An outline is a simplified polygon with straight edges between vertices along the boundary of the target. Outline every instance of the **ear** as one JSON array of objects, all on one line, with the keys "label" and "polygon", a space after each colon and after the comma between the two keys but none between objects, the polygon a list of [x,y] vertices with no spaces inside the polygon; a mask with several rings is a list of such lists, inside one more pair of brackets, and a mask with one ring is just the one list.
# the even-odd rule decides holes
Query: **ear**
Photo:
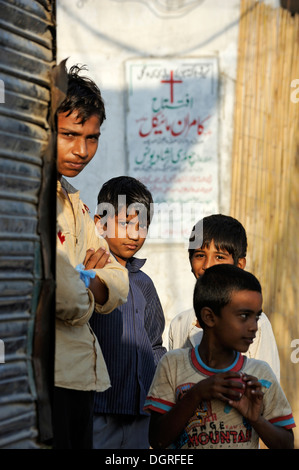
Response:
[{"label": "ear", "polygon": [[207,327],[213,327],[215,324],[215,315],[212,309],[208,307],[203,307],[201,311],[201,317],[203,321]]},{"label": "ear", "polygon": [[102,223],[102,221],[101,216],[100,216],[96,214],[94,217],[94,222],[96,227],[96,231],[99,236],[104,237],[104,233],[106,232],[105,224]]},{"label": "ear", "polygon": [[245,257],[243,258],[239,258],[238,260],[237,267],[242,268],[240,269],[245,269],[246,263],[246,259]]}]

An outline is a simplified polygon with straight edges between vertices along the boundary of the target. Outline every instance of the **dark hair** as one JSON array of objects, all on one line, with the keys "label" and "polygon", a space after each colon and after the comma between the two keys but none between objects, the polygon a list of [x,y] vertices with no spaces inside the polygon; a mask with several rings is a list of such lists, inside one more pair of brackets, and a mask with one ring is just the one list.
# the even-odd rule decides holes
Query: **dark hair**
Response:
[{"label": "dark hair", "polygon": [[104,183],[98,195],[98,206],[97,211],[99,215],[104,216],[108,213],[111,214],[111,208],[115,209],[113,212],[116,216],[119,211],[124,205],[128,208],[134,208],[141,218],[141,222],[149,226],[153,213],[153,201],[152,194],[144,184],[135,178],[127,176],[118,176],[120,177],[115,177]]},{"label": "dark hair", "polygon": [[195,249],[209,247],[210,243],[213,241],[218,250],[225,250],[232,255],[235,266],[239,259],[246,257],[247,249],[247,239],[246,232],[242,224],[236,219],[230,216],[219,214],[215,214],[213,215],[207,216],[197,222],[193,228],[189,240],[189,260],[191,262]]},{"label": "dark hair", "polygon": [[201,327],[204,328],[204,324],[201,318],[201,308],[208,307],[213,310],[214,314],[220,316],[222,308],[230,302],[232,292],[235,291],[247,290],[262,293],[261,285],[256,277],[252,274],[234,265],[224,264],[219,264],[208,268],[202,276],[198,278],[194,289],[193,302],[195,313]]},{"label": "dark hair", "polygon": [[79,75],[80,71],[87,70],[86,66],[73,65],[70,69],[67,75],[68,79],[67,95],[57,110],[57,114],[62,113],[69,113],[66,115],[69,115],[75,111],[78,112],[78,118],[80,118],[83,125],[87,119],[96,114],[99,116],[100,126],[106,118],[104,103],[98,86],[88,77]]}]

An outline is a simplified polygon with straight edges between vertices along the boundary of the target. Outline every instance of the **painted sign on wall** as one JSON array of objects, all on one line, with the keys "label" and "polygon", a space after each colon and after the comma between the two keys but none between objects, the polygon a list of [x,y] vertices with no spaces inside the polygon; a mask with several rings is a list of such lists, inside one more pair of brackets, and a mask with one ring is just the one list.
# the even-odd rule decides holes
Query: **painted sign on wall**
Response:
[{"label": "painted sign on wall", "polygon": [[[152,192],[156,206],[172,212],[173,227],[168,230],[166,224],[161,233],[161,220],[155,219],[155,235],[177,240],[181,239],[185,231],[190,234],[190,211],[196,212],[193,217],[197,220],[201,214],[210,214],[218,211],[218,63],[215,57],[169,60],[161,59],[131,60],[126,63],[126,75],[128,88],[127,139],[129,166],[129,174],[142,181]],[[181,225],[185,222],[186,228]]]}]

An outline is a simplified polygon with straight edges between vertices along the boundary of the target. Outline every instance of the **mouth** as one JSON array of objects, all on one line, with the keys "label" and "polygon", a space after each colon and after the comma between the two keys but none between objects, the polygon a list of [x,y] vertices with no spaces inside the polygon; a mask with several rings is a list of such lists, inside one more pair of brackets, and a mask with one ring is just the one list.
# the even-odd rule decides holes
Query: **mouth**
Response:
[{"label": "mouth", "polygon": [[123,245],[126,246],[124,247],[130,250],[136,250],[138,247],[138,245],[134,244],[127,244]]},{"label": "mouth", "polygon": [[85,167],[85,163],[81,162],[79,163],[71,162],[67,162],[67,165],[70,169],[81,170]]},{"label": "mouth", "polygon": [[244,341],[249,344],[252,344],[255,338],[255,336],[251,337],[247,337],[243,338]]}]

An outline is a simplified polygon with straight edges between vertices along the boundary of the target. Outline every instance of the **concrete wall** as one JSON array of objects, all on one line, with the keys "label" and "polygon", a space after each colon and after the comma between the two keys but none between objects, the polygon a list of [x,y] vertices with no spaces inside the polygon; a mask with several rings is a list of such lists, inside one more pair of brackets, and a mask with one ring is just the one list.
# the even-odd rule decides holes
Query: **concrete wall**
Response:
[{"label": "concrete wall", "polygon": [[[71,182],[81,190],[81,196],[94,215],[97,193],[102,184],[112,177],[128,173],[128,159],[126,143],[126,107],[127,85],[125,74],[125,65],[127,60],[153,57],[158,59],[197,58],[208,56],[217,57],[219,66],[218,141],[218,170],[219,198],[217,202],[219,212],[229,213],[230,203],[231,163],[231,151],[233,127],[234,89],[237,61],[239,12],[240,2],[233,0],[162,1],[114,0],[57,0],[57,62],[69,56],[68,66],[76,63],[87,64],[90,76],[96,81],[101,89],[106,104],[107,120],[103,125],[98,152],[84,172]],[[170,320],[179,312],[191,307],[194,279],[191,273],[188,259],[186,239],[182,239],[180,243],[171,243],[147,241],[138,256],[148,258],[144,269],[152,278],[157,288],[164,310],[167,324],[165,332],[165,346],[168,346],[167,332]],[[277,7],[279,2],[271,1],[272,6]]]}]

